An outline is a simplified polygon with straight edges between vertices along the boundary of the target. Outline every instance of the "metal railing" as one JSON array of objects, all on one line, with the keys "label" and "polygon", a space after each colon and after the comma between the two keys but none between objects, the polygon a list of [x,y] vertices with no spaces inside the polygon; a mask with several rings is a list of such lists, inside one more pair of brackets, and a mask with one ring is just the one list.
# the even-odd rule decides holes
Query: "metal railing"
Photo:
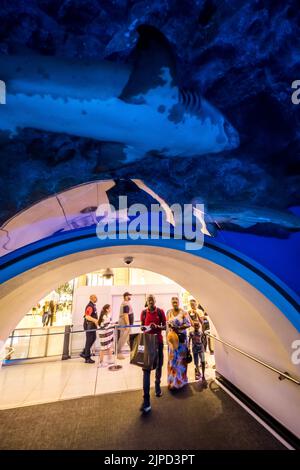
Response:
[{"label": "metal railing", "polygon": [[247,353],[227,342],[209,333],[205,333],[206,335],[236,351],[246,357],[272,371],[278,374],[280,380],[286,379],[298,385],[300,385],[300,381],[297,379],[293,377],[287,372],[283,372],[278,369],[248,353]]},{"label": "metal railing", "polygon": [[[46,332],[33,332],[35,329],[40,330],[43,328],[23,328],[19,330],[14,330],[7,340],[6,349],[10,351],[4,355],[7,356],[1,359],[6,363],[10,362],[11,363],[19,361],[48,358],[46,357],[62,356],[62,359],[68,359],[71,357],[70,353],[75,353],[81,349],[78,347],[73,347],[72,340],[74,334],[82,334],[88,332],[97,332],[101,331],[101,328],[86,330],[82,329],[72,330],[73,325],[60,325],[62,326],[46,327],[49,330]],[[51,337],[58,337],[63,336],[55,351],[53,351],[53,340],[51,343],[52,351],[50,354],[48,349],[49,343]],[[32,348],[32,341],[38,340],[38,338],[45,338],[44,342],[33,345],[39,352],[32,355],[30,352]],[[18,344],[19,341],[24,341],[22,354],[18,358],[20,346]],[[134,325],[130,325],[129,328],[140,328],[140,323],[138,320]],[[114,323],[114,328],[118,330],[125,327]],[[64,330],[53,332],[49,331],[52,328],[61,328]],[[22,330],[29,331],[29,333],[21,334]],[[13,357],[13,353],[15,353],[15,357]]]},{"label": "metal railing", "polygon": [[[6,342],[5,349],[12,350],[5,359],[7,361],[14,361],[30,359],[40,359],[48,357],[59,356],[63,346],[64,338],[66,334],[66,325],[61,325],[60,326],[46,327],[35,327],[23,328],[15,330],[12,333],[8,338]],[[56,338],[62,338],[58,342]],[[54,331],[50,332],[51,327]]]},{"label": "metal railing", "polygon": [[[296,378],[292,376],[287,372],[284,372],[278,369],[256,357],[225,341],[210,333],[206,332],[205,335],[223,344],[233,350],[268,369],[277,374],[278,374],[280,380],[286,379],[296,384],[296,385],[300,385],[300,381]],[[67,325],[65,331],[61,332],[49,333],[45,333],[30,335],[13,335],[9,337],[13,339],[18,338],[29,338],[37,336],[44,336],[65,335],[67,341],[64,342],[64,349],[69,347],[70,340],[71,335],[80,333],[93,332],[101,330],[101,328],[94,329],[88,330],[84,330],[84,329],[72,331],[72,325]],[[127,328],[127,326],[122,325],[114,324],[115,331],[123,328]],[[128,328],[140,328],[142,324],[135,324],[128,326]],[[63,358],[70,358],[69,354],[64,350],[63,354]]]},{"label": "metal railing", "polygon": [[[11,339],[20,338],[28,338],[42,336],[60,335],[64,335],[66,331],[61,331],[63,332],[47,333],[34,334],[24,335],[10,335],[7,339],[13,338]],[[83,330],[85,329],[79,330],[70,331],[71,334],[79,333],[83,333],[95,331],[98,331],[102,329],[98,327],[97,329]],[[119,329],[124,328],[141,327],[141,324],[134,324],[129,326],[123,325],[112,325],[115,326]],[[74,325],[63,325],[63,327],[71,327]],[[34,328],[23,328],[26,330],[32,329]],[[15,330],[13,331],[17,331],[19,330]]]}]

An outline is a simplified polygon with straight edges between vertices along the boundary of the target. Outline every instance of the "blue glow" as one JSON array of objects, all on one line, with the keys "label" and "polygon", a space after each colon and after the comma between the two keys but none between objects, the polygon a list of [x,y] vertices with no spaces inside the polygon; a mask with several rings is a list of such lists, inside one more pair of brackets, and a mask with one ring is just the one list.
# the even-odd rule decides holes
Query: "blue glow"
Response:
[{"label": "blue glow", "polygon": [[[169,248],[186,252],[184,240],[165,240],[161,239],[155,240],[107,240],[99,240],[95,235],[94,229],[84,229],[70,233],[62,234],[34,243],[1,258],[0,263],[2,267],[0,275],[0,282],[4,282],[26,271],[49,261],[78,252],[111,246],[146,245]],[[210,239],[208,243],[200,250],[192,253],[193,255],[205,258],[233,272],[247,281],[264,295],[285,315],[298,331],[300,331],[299,298],[281,281],[257,263],[244,255]]]}]

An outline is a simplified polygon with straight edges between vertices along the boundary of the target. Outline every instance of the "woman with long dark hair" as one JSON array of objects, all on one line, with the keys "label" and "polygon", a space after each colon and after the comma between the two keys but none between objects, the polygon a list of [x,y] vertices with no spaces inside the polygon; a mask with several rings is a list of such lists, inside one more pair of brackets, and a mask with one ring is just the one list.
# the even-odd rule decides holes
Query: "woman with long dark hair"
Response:
[{"label": "woman with long dark hair", "polygon": [[[111,307],[109,304],[105,304],[102,309],[100,314],[98,323],[100,328],[99,332],[100,344],[99,362],[98,367],[106,367],[108,364],[113,363],[112,358],[112,348],[113,344],[114,330],[113,325],[111,319]],[[104,363],[104,355],[108,353],[108,363]]]},{"label": "woman with long dark hair", "polygon": [[168,386],[169,390],[177,390],[183,388],[188,383],[187,370],[187,358],[188,350],[187,331],[191,326],[190,318],[187,312],[180,308],[179,303],[179,297],[172,297],[171,301],[172,303],[172,309],[168,310],[167,315],[167,328],[168,354]]}]

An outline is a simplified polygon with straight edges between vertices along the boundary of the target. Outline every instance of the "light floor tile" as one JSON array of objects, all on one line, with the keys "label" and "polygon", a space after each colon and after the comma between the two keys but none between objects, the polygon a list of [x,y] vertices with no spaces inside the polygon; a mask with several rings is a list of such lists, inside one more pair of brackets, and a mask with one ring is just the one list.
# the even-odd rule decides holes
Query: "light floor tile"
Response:
[{"label": "light floor tile", "polygon": [[[0,409],[4,409],[74,398],[99,394],[111,393],[126,390],[142,390],[143,374],[141,368],[130,364],[130,359],[128,354],[125,360],[117,360],[117,364],[121,365],[122,369],[115,371],[110,371],[106,368],[97,368],[97,359],[95,364],[85,364],[80,357],[65,361],[42,362],[31,364],[18,364],[0,368]],[[207,355],[208,368],[206,370],[206,379],[214,378],[215,372],[212,367],[215,359],[211,356]],[[162,386],[167,385],[167,352],[166,350],[161,382]],[[194,366],[192,362],[188,369],[188,376],[189,382],[194,382]],[[151,387],[154,387],[155,375],[154,370],[151,374]]]}]

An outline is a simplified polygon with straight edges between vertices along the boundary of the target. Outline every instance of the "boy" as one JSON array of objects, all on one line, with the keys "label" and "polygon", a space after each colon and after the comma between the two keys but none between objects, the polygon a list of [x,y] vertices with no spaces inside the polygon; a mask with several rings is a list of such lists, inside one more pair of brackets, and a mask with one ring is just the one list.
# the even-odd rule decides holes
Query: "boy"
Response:
[{"label": "boy", "polygon": [[198,321],[194,321],[193,324],[194,328],[189,335],[189,346],[192,341],[192,350],[194,359],[195,369],[195,380],[200,380],[199,361],[199,356],[201,361],[202,377],[202,381],[204,382],[206,381],[205,376],[205,354],[204,339],[205,335],[200,329],[200,324]]}]

